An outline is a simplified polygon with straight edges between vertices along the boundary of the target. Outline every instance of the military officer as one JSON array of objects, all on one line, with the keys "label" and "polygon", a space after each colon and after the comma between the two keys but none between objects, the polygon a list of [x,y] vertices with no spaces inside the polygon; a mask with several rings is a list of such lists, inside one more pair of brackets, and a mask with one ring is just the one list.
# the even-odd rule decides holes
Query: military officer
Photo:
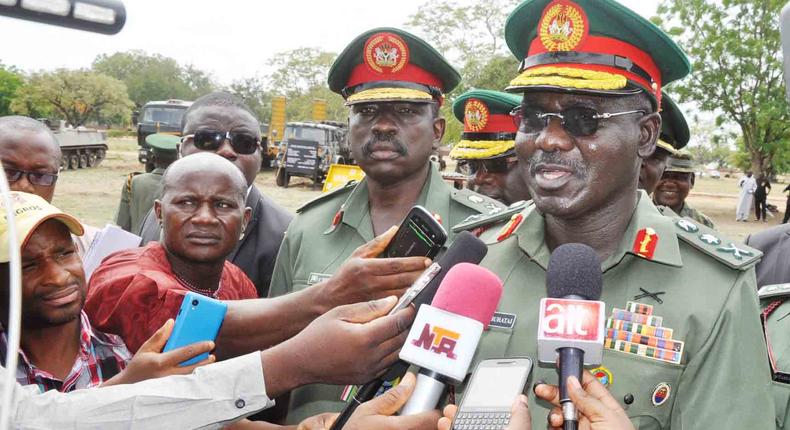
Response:
[{"label": "military officer", "polygon": [[517,127],[510,112],[521,104],[521,99],[517,95],[489,90],[470,90],[455,99],[453,103],[453,112],[456,118],[465,125],[459,142],[455,144],[450,152],[450,157],[457,160],[463,171],[469,175],[468,185],[470,189],[509,205],[522,200],[530,200],[520,169],[516,169],[517,160],[514,150],[514,140]]},{"label": "military officer", "polygon": [[[435,49],[419,38],[396,28],[379,28],[365,32],[352,41],[333,63],[328,76],[329,89],[344,96],[349,109],[349,140],[354,158],[366,175],[363,180],[317,198],[298,209],[296,217],[289,227],[277,258],[269,296],[277,296],[304,289],[332,276],[356,248],[400,222],[414,205],[421,205],[434,214],[448,232],[450,243],[454,235],[449,228],[471,215],[502,210],[504,206],[499,202],[466,189],[456,190],[449,186],[429,161],[433,148],[439,145],[445,129],[445,120],[438,113],[445,93],[453,89],[460,80],[459,74]],[[297,422],[316,413],[342,409],[342,387],[310,386],[292,392],[288,422]]]},{"label": "military officer", "polygon": [[179,137],[167,134],[159,133],[146,136],[146,142],[153,151],[154,170],[149,173],[130,173],[122,190],[121,198],[117,212],[115,221],[117,225],[125,230],[139,235],[141,226],[147,214],[152,208],[164,172],[168,166],[178,158],[178,151]]},{"label": "military officer", "polygon": [[[760,323],[753,266],[762,254],[685,218],[663,215],[637,186],[641,159],[652,155],[662,124],[658,109],[663,85],[687,75],[690,67],[685,55],[671,39],[651,23],[614,0],[526,0],[508,18],[504,34],[511,51],[522,61],[519,74],[507,89],[524,93],[516,150],[534,203],[484,232],[481,238],[490,244],[484,264],[504,280],[504,293],[491,328],[482,337],[475,360],[512,356],[537,357],[538,302],[545,296],[546,268],[552,250],[564,243],[583,243],[593,248],[600,256],[607,316],[603,363],[591,371],[605,383],[638,429],[764,429],[773,426],[774,407],[769,394],[770,377]],[[535,366],[531,380],[557,383],[558,376],[553,362]],[[548,405],[529,398],[534,429],[546,425]]]},{"label": "military officer", "polygon": [[653,199],[655,204],[669,207],[673,211],[682,217],[686,217],[704,225],[712,229],[716,229],[712,220],[706,215],[689,205],[686,199],[695,182],[695,175],[693,167],[693,162],[690,154],[684,152],[681,152],[668,158],[667,165],[661,179],[658,183],[653,195]]},{"label": "military officer", "polygon": [[690,138],[689,128],[684,116],[677,105],[665,92],[661,98],[662,108],[660,112],[662,123],[661,133],[656,143],[656,149],[652,155],[642,160],[639,178],[639,188],[645,190],[648,195],[652,195],[659,181],[662,177],[668,158],[678,153],[677,151],[686,146]]}]

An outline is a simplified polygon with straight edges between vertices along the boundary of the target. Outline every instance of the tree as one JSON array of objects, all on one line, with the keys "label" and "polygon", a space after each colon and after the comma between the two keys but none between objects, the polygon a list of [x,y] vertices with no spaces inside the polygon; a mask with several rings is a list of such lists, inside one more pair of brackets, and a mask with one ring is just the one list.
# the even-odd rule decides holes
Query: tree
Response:
[{"label": "tree", "polygon": [[10,105],[14,94],[24,83],[22,74],[15,67],[7,67],[0,63],[0,116],[3,116],[11,114]]},{"label": "tree", "polygon": [[664,0],[658,8],[658,16],[653,20],[672,34],[688,54],[694,70],[690,77],[671,86],[683,102],[695,102],[701,109],[719,114],[722,122],[736,123],[742,135],[739,150],[744,151],[755,174],[773,173],[780,161],[774,158],[790,143],[790,111],[784,97],[785,85],[782,79],[781,48],[778,17],[785,0],[692,0],[676,1]]},{"label": "tree", "polygon": [[263,79],[255,77],[234,81],[228,89],[232,93],[241,98],[256,114],[261,122],[268,123],[271,115],[271,98],[272,94],[267,90],[266,85]]},{"label": "tree", "polygon": [[87,70],[73,70],[59,69],[53,72],[45,72],[32,75],[26,85],[18,89],[12,102],[12,109],[17,113],[33,116],[28,110],[30,106],[49,106],[57,116],[73,126],[80,126],[92,121],[104,124],[122,122],[129,117],[133,104],[129,99],[125,85],[120,81],[109,76]]},{"label": "tree", "polygon": [[190,65],[182,66],[174,59],[157,54],[150,55],[143,51],[136,50],[125,52],[120,52],[110,55],[103,54],[96,57],[93,63],[93,70],[105,74],[121,81],[126,85],[130,99],[139,107],[152,100],[182,99],[191,100],[214,90],[217,86],[209,74]]}]

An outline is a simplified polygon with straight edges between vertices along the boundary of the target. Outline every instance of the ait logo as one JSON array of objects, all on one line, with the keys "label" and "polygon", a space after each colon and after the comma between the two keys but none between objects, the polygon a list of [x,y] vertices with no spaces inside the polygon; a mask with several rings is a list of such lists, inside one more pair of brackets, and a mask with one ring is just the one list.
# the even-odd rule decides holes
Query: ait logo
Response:
[{"label": "ait logo", "polygon": [[378,73],[395,73],[401,70],[409,62],[409,52],[408,47],[402,38],[392,33],[377,33],[369,38],[365,45],[364,52],[366,65]]},{"label": "ait logo", "polygon": [[539,27],[539,37],[545,48],[549,51],[571,51],[581,44],[587,34],[589,29],[587,17],[582,8],[575,3],[565,0],[558,0],[549,4],[544,11]]},{"label": "ait logo", "polygon": [[413,345],[433,352],[439,355],[445,354],[450,359],[456,359],[457,355],[453,352],[460,335],[459,333],[436,326],[431,327],[431,325],[426,323],[419,338],[411,341]]},{"label": "ait logo", "polygon": [[464,121],[467,129],[471,132],[477,132],[484,129],[487,124],[489,116],[489,111],[486,105],[478,99],[470,99],[465,106]]}]

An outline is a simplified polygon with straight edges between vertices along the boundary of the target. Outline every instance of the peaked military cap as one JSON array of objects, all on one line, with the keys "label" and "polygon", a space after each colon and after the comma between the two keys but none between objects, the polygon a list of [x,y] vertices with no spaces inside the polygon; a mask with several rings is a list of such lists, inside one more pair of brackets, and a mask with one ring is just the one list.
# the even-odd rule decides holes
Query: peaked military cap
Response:
[{"label": "peaked military cap", "polygon": [[678,152],[678,153],[668,158],[665,170],[665,172],[693,173],[694,173],[694,169],[693,162],[691,155],[685,152]]},{"label": "peaked military cap", "polygon": [[388,101],[429,102],[436,100],[441,103],[443,99],[443,93],[447,93],[457,86],[461,79],[460,75],[437,50],[421,39],[405,31],[394,28],[377,28],[368,31],[355,38],[336,59],[330,69],[328,77],[328,84],[331,90],[343,96],[347,105],[363,102]]},{"label": "peaked military cap", "polygon": [[509,48],[520,62],[519,76],[511,81],[508,91],[523,92],[531,89],[581,92],[602,95],[626,95],[644,90],[651,94],[654,101],[660,102],[662,86],[688,75],[690,64],[684,53],[668,36],[652,23],[614,0],[527,0],[519,5],[508,17],[505,28],[505,38]]},{"label": "peaked military cap", "polygon": [[657,143],[659,147],[663,148],[672,154],[677,154],[675,150],[679,150],[687,145],[690,139],[690,131],[686,119],[679,107],[665,92],[662,97],[662,108],[660,113],[662,120],[662,126],[659,139]]},{"label": "peaked military cap", "polygon": [[180,138],[177,136],[171,134],[159,133],[147,135],[145,139],[147,145],[156,150],[166,152],[171,152],[175,153],[177,150],[177,146],[180,142]]},{"label": "peaked military cap", "polygon": [[453,103],[453,112],[455,117],[464,124],[464,130],[458,143],[454,145],[450,153],[450,158],[461,159],[490,159],[513,155],[517,126],[510,112],[521,103],[521,96],[490,90],[471,90],[459,96]]}]

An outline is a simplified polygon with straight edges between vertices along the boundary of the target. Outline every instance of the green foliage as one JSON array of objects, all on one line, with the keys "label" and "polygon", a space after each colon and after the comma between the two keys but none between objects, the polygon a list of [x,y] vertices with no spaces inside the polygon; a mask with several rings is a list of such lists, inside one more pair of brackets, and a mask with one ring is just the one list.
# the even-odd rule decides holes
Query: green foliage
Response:
[{"label": "green foliage", "polygon": [[107,136],[110,138],[135,137],[137,136],[136,130],[118,129],[111,129],[107,131]]},{"label": "green foliage", "polygon": [[11,101],[16,90],[23,85],[24,82],[22,74],[13,67],[7,67],[0,63],[0,116],[8,115],[12,113],[10,107]]},{"label": "green foliage", "polygon": [[256,114],[258,118],[261,122],[268,123],[271,115],[271,99],[272,95],[267,89],[265,84],[262,79],[254,77],[234,81],[228,89],[228,90],[241,98]]},{"label": "green foliage", "polygon": [[217,86],[209,74],[190,65],[182,66],[174,59],[157,54],[150,55],[140,49],[126,52],[120,52],[110,55],[103,54],[96,57],[93,63],[94,70],[120,80],[126,85],[130,98],[138,108],[148,101],[174,99],[192,100],[214,90]]},{"label": "green foliage", "polygon": [[703,110],[720,113],[722,121],[739,126],[742,137],[738,150],[746,156],[734,157],[737,165],[746,157],[754,174],[773,173],[789,164],[787,147],[790,142],[790,110],[785,99],[785,85],[782,79],[781,48],[778,19],[785,0],[690,0],[678,1],[664,0],[658,9],[659,21],[663,28],[675,37],[688,54],[694,70],[690,77],[671,87],[684,102],[693,101]]},{"label": "green foliage", "polygon": [[106,75],[87,70],[73,70],[59,69],[52,72],[45,72],[31,75],[26,85],[18,89],[10,107],[17,113],[34,117],[38,117],[50,110],[55,115],[45,115],[64,119],[70,124],[76,127],[92,121],[101,124],[124,123],[128,121],[133,104],[129,99],[125,85],[120,81]]}]

